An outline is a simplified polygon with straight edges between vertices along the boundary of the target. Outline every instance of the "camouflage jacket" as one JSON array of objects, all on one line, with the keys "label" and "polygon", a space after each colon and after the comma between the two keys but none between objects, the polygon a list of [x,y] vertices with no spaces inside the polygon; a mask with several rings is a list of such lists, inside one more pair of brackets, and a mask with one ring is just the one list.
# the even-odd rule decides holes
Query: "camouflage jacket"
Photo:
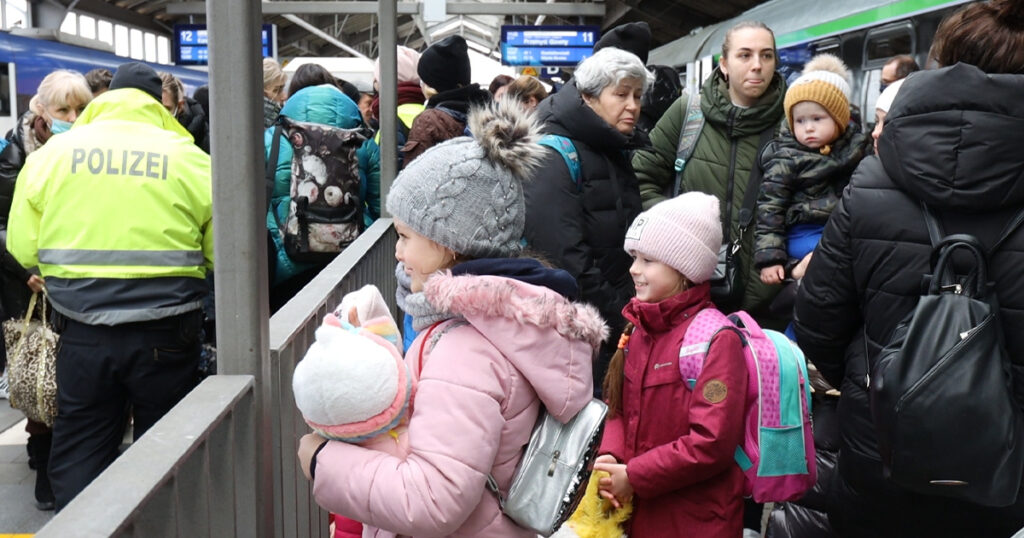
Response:
[{"label": "camouflage jacket", "polygon": [[798,143],[790,130],[786,129],[762,151],[759,160],[765,173],[757,204],[757,219],[755,237],[754,265],[758,268],[774,265],[784,265],[787,260],[787,229],[798,224],[825,224],[839,200],[853,172],[865,154],[867,138],[852,121],[844,134],[832,144],[830,153],[826,155]]}]

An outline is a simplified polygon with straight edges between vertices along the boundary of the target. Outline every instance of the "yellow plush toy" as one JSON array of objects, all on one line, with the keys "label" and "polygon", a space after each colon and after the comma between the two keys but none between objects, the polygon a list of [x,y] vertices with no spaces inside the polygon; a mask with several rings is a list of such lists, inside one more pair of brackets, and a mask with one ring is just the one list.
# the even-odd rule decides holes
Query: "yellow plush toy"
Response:
[{"label": "yellow plush toy", "polygon": [[615,509],[611,503],[598,494],[598,483],[600,478],[609,476],[608,472],[596,471],[591,473],[586,492],[577,509],[562,528],[552,538],[559,537],[568,538],[574,536],[580,538],[621,538],[626,536],[623,530],[623,524],[630,518],[632,511],[632,503],[626,503],[620,509]]}]

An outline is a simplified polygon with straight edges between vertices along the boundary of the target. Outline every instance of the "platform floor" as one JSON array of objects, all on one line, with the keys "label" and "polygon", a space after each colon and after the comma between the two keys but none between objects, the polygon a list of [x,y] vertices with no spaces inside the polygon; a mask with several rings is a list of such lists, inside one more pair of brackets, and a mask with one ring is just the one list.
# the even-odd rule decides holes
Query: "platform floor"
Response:
[{"label": "platform floor", "polygon": [[45,525],[53,516],[53,511],[40,511],[35,507],[34,492],[35,472],[28,467],[28,459],[26,445],[28,434],[24,431],[25,419],[21,411],[12,409],[7,400],[3,399],[0,403],[0,538],[21,538],[31,536]]}]

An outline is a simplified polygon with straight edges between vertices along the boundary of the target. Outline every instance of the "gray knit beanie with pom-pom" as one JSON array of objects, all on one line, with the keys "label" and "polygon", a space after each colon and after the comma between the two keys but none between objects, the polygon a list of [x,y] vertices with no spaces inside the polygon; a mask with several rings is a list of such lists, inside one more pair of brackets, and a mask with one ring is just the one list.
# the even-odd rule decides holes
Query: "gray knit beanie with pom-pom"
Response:
[{"label": "gray knit beanie with pom-pom", "polygon": [[460,254],[475,258],[498,257],[514,257],[520,252],[525,223],[525,206],[522,182],[529,179],[545,152],[538,142],[539,128],[533,117],[511,100],[503,99],[470,112],[467,123],[473,137],[459,137],[430,148],[406,167],[395,180],[386,201],[387,211],[420,234]]}]

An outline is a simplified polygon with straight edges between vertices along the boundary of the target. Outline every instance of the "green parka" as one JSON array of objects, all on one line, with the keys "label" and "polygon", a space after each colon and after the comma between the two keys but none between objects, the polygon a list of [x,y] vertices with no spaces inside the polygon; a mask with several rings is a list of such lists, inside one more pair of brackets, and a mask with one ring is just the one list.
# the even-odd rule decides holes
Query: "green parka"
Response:
[{"label": "green parka", "polygon": [[[732,104],[725,79],[717,69],[701,88],[701,108],[705,118],[705,124],[683,173],[680,186],[680,192],[699,191],[714,195],[722,202],[721,214],[724,221],[727,213],[726,201],[731,169],[733,178],[730,238],[735,238],[739,232],[738,217],[748,182],[750,170],[759,153],[759,134],[768,127],[781,124],[784,119],[783,101],[786,89],[785,82],[776,72],[769,87],[757,104],[746,109]],[[686,92],[667,110],[650,134],[653,149],[636,151],[632,162],[639,184],[644,210],[665,199],[675,180],[674,164],[680,133],[685,122],[687,96]],[[746,229],[741,241],[740,260],[747,275],[741,308],[757,315],[763,313],[780,287],[764,285],[753,263],[754,225]]]}]

